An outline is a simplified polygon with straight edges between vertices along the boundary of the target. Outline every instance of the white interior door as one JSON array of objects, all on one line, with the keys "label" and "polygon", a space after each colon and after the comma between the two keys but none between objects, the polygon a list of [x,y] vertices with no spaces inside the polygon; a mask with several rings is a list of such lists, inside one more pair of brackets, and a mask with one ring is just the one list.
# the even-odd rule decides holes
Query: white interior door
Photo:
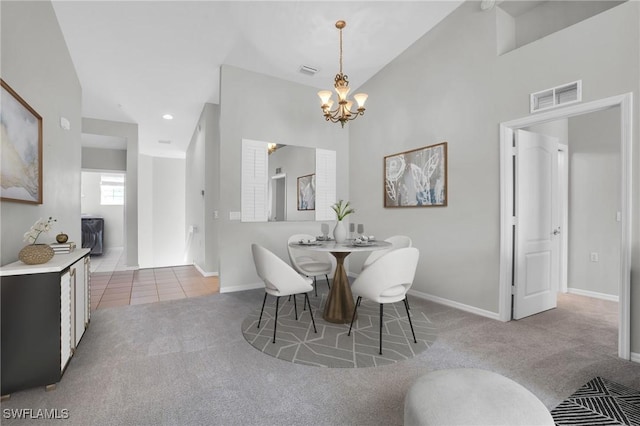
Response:
[{"label": "white interior door", "polygon": [[515,187],[516,218],[515,222],[514,285],[515,294],[514,298],[513,315],[514,319],[520,319],[556,307],[558,286],[560,245],[558,215],[558,139],[522,130],[516,130],[515,135],[516,148]]}]

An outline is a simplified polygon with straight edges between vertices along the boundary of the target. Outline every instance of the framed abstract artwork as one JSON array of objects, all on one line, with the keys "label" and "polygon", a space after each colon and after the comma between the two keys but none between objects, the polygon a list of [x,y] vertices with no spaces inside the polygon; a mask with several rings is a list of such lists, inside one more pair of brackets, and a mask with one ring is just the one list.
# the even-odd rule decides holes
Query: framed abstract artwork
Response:
[{"label": "framed abstract artwork", "polygon": [[1,183],[0,198],[4,201],[12,201],[35,204],[42,204],[42,117],[21,98],[5,81],[0,79],[1,86],[0,99],[0,131],[2,164],[1,171]]},{"label": "framed abstract artwork", "polygon": [[437,144],[384,157],[384,207],[430,207],[447,205],[447,141]]},{"label": "framed abstract artwork", "polygon": [[301,176],[297,178],[297,210],[315,210],[315,191],[316,185],[315,178],[315,174],[311,174],[309,175]]}]

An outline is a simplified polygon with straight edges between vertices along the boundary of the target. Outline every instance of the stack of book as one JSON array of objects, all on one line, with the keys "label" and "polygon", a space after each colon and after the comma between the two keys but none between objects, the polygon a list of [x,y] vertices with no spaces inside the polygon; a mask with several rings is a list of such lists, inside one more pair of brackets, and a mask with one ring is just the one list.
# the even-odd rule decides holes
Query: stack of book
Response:
[{"label": "stack of book", "polygon": [[65,243],[53,243],[49,245],[51,246],[54,251],[55,254],[65,254],[70,253],[76,248],[76,244],[73,242],[67,242]]}]

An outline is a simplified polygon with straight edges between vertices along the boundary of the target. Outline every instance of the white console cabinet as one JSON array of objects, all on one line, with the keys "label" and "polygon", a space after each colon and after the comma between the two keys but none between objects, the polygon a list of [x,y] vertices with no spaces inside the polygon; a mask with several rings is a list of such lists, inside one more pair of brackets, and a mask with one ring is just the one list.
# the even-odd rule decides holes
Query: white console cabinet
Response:
[{"label": "white console cabinet", "polygon": [[0,267],[1,307],[1,332],[0,363],[1,396],[6,396],[15,391],[38,386],[53,386],[60,380],[65,369],[88,325],[90,318],[90,266],[89,249],[77,249],[69,254],[57,254],[49,262],[39,265],[27,265],[19,261]]}]

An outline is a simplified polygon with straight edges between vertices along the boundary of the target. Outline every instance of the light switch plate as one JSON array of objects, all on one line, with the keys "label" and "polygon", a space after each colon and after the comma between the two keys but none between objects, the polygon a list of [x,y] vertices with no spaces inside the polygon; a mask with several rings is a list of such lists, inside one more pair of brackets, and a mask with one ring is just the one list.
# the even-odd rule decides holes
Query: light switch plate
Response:
[{"label": "light switch plate", "polygon": [[71,127],[68,119],[64,117],[60,117],[60,127],[65,130],[70,130]]}]

